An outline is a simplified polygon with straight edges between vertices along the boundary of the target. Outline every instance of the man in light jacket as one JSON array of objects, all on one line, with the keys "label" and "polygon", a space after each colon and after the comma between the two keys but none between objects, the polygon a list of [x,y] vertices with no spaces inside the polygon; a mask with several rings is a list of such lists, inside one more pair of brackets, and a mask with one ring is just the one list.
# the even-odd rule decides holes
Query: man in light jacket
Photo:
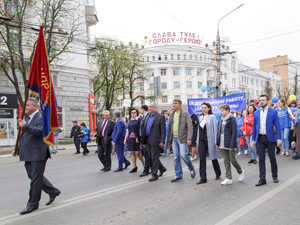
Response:
[{"label": "man in light jacket", "polygon": [[170,148],[172,143],[172,147],[174,154],[174,164],[176,177],[170,181],[174,182],[182,180],[183,173],[181,165],[181,161],[180,156],[184,160],[190,171],[192,179],[196,174],[192,163],[187,153],[187,145],[189,146],[191,145],[191,141],[193,134],[193,128],[191,119],[189,113],[181,109],[182,101],[178,99],[173,100],[173,107],[174,111],[169,119],[168,142]]}]

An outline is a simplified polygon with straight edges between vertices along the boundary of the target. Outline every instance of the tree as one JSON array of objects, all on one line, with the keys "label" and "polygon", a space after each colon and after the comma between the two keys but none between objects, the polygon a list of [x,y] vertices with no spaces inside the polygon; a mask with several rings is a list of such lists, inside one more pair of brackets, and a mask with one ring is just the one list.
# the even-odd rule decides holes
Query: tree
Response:
[{"label": "tree", "polygon": [[121,94],[122,86],[123,88],[122,78],[125,77],[126,71],[124,60],[127,54],[127,50],[120,47],[117,41],[112,40],[109,38],[102,37],[104,38],[98,38],[96,43],[97,49],[93,54],[93,60],[98,64],[99,72],[96,80],[94,83],[94,94],[97,100],[102,99],[104,103],[102,106],[102,110],[104,106],[106,110],[110,110],[114,101],[116,100],[119,94]]},{"label": "tree", "polygon": [[273,91],[273,87],[271,86],[271,82],[269,81],[267,81],[265,82],[264,93],[270,97],[272,97]]},{"label": "tree", "polygon": [[297,70],[296,68],[295,78],[294,76],[294,82],[293,93],[296,97],[297,96],[298,90],[298,79]]},{"label": "tree", "polygon": [[0,11],[0,16],[7,18],[0,22],[0,35],[1,39],[0,52],[0,70],[14,86],[19,102],[23,107],[23,98],[25,95],[25,87],[23,94],[21,88],[27,85],[27,80],[38,34],[39,26],[43,24],[45,31],[45,36],[48,52],[49,62],[53,64],[57,61],[62,60],[61,55],[68,50],[70,45],[73,41],[75,36],[79,36],[82,23],[80,8],[80,4],[76,4],[76,2],[71,0],[43,0],[39,1],[27,0],[3,0]]}]

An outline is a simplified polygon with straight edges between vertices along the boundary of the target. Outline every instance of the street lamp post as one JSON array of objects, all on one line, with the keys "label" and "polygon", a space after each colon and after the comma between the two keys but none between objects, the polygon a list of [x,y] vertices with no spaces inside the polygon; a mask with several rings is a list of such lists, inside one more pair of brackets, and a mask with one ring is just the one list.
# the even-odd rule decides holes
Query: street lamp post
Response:
[{"label": "street lamp post", "polygon": [[217,50],[216,48],[217,64],[217,78],[216,83],[217,81],[216,88],[217,89],[216,91],[217,97],[220,97],[222,92],[221,87],[221,77],[220,79],[221,73],[220,67],[221,59],[221,52],[220,48],[221,44],[220,43],[219,26],[221,20],[230,14],[234,11],[238,9],[245,4],[241,4],[241,5],[231,11],[224,16],[218,21],[217,30],[216,44]]}]

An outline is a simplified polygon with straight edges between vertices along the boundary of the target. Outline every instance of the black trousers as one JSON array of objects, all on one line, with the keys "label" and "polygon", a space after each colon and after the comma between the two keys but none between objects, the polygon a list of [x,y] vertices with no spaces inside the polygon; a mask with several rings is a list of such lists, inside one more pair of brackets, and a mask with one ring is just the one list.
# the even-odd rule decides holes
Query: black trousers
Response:
[{"label": "black trousers", "polygon": [[145,164],[144,171],[142,172],[146,173],[150,173],[149,172],[151,161],[148,155],[147,148],[142,146],[141,144],[142,152],[143,150],[143,155],[145,160]]},{"label": "black trousers", "polygon": [[74,137],[74,142],[77,152],[80,152],[80,138],[76,137]]},{"label": "black trousers", "polygon": [[148,141],[147,142],[146,148],[147,150],[148,156],[150,160],[149,165],[151,168],[151,170],[152,176],[158,177],[157,173],[159,169],[160,170],[166,169],[165,168],[161,162],[159,158],[160,156],[160,152],[161,148],[157,145],[154,145]]},{"label": "black trousers", "polygon": [[83,149],[83,154],[85,155],[90,152],[89,151],[87,148],[87,142],[81,142],[81,146]]},{"label": "black trousers", "polygon": [[60,193],[59,189],[55,188],[50,182],[43,174],[45,169],[46,164],[46,160],[44,161],[30,161],[32,162],[27,161],[25,162],[25,166],[29,179],[31,180],[29,192],[29,199],[27,205],[27,206],[32,207],[38,207],[41,196],[42,190],[50,196],[55,196],[59,194]]},{"label": "black trousers", "polygon": [[256,144],[257,149],[259,157],[259,163],[260,179],[262,180],[266,180],[266,176],[265,159],[265,149],[267,149],[271,165],[272,177],[277,177],[278,175],[278,171],[276,158],[275,153],[275,146],[276,142],[269,142],[266,136],[260,136],[259,134],[258,141]]},{"label": "black trousers", "polygon": [[[206,158],[208,155],[208,145],[207,141],[203,140],[200,140],[198,144],[198,152],[200,160],[199,174],[200,174],[201,179],[205,180],[207,179],[206,166]],[[212,163],[216,176],[221,176],[221,171],[219,163],[217,159],[214,159],[213,161],[212,159]]]},{"label": "black trousers", "polygon": [[100,138],[98,144],[98,157],[100,161],[103,165],[105,169],[111,169],[111,158],[110,143],[108,144],[104,144],[104,138]]}]

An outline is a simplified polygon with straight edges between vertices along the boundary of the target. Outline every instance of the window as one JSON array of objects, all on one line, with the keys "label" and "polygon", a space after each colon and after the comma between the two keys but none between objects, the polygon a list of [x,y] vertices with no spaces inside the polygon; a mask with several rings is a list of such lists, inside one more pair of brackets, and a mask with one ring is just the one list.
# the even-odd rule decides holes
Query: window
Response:
[{"label": "window", "polygon": [[206,56],[204,56],[204,61],[206,61]]},{"label": "window", "polygon": [[257,79],[256,82],[256,86],[259,86],[259,83]]},{"label": "window", "polygon": [[210,75],[210,71],[208,70],[206,70],[206,76],[209,77]]},{"label": "window", "polygon": [[171,60],[174,60],[174,54],[171,54]]},{"label": "window", "polygon": [[254,90],[252,88],[252,96],[254,96]]},{"label": "window", "polygon": [[200,61],[202,61],[202,55],[200,55]]},{"label": "window", "polygon": [[259,94],[257,89],[256,92],[257,97]]},{"label": "window", "polygon": [[149,77],[153,77],[154,75],[154,71],[153,70],[149,70]]},{"label": "window", "polygon": [[147,62],[149,62],[149,56],[147,56]]},{"label": "window", "polygon": [[188,59],[187,58],[185,53],[184,56],[184,60]]},{"label": "window", "polygon": [[58,86],[58,75],[56,71],[52,71],[51,74],[52,76],[53,86],[56,87]]},{"label": "window", "polygon": [[179,68],[174,68],[173,71],[173,75],[175,76],[179,76]]},{"label": "window", "polygon": [[140,91],[144,91],[144,84],[141,84],[140,87]]},{"label": "window", "polygon": [[116,107],[121,107],[122,105],[122,101],[121,100],[117,100],[116,103]]},{"label": "window", "polygon": [[177,59],[180,60],[180,54],[177,54]]},{"label": "window", "polygon": [[197,69],[197,76],[202,76],[202,69]]},{"label": "window", "polygon": [[169,59],[168,58],[167,54],[165,54],[164,57],[165,60]]},{"label": "window", "polygon": [[[18,84],[23,84],[23,78],[21,73],[16,69],[15,72],[16,70],[16,75],[18,82]],[[9,75],[12,80],[15,81],[15,80],[13,76],[11,68],[9,68]]]},{"label": "window", "polygon": [[141,105],[144,105],[145,103],[145,99],[144,98],[140,98],[141,100]]},{"label": "window", "polygon": [[59,106],[57,106],[57,114],[59,123],[59,127],[63,127],[63,108]]},{"label": "window", "polygon": [[152,56],[152,61],[155,61],[155,56]]},{"label": "window", "polygon": [[192,54],[189,55],[189,60],[192,60]]},{"label": "window", "polygon": [[192,81],[187,81],[186,84],[186,88],[190,88],[188,89],[192,88]]},{"label": "window", "polygon": [[202,83],[203,82],[198,82],[198,89],[201,89]]},{"label": "window", "polygon": [[180,82],[179,81],[175,81],[174,83],[174,87],[175,89],[179,89],[180,87]]},{"label": "window", "polygon": [[189,75],[193,75],[192,74],[191,68],[187,68],[186,71],[186,75],[191,76]]},{"label": "window", "polygon": [[224,66],[227,67],[227,61],[225,59],[224,64]]},{"label": "window", "polygon": [[231,63],[231,70],[234,74],[236,72],[235,69],[235,63]]},{"label": "window", "polygon": [[192,99],[193,98],[192,95],[187,95],[187,99]]},{"label": "window", "polygon": [[236,87],[236,79],[234,78],[232,78],[232,87]]},{"label": "window", "polygon": [[166,76],[166,69],[161,69],[161,76]]},{"label": "window", "polygon": [[149,88],[153,90],[154,88],[152,87],[154,87],[152,82],[151,84],[150,82],[149,87]]},{"label": "window", "polygon": [[180,95],[174,95],[174,99],[180,99]]},{"label": "window", "polygon": [[[251,79],[251,85],[254,85],[254,81],[255,80]],[[253,93],[253,95],[254,95],[254,94]]]},{"label": "window", "polygon": [[278,73],[278,67],[276,66],[274,66],[274,73]]},{"label": "window", "polygon": [[158,60],[161,60],[161,55],[158,55]]},{"label": "window", "polygon": [[161,82],[161,89],[167,89],[167,82]]},{"label": "window", "polygon": [[228,90],[228,86],[229,85],[225,84],[225,90]]},{"label": "window", "polygon": [[197,54],[195,54],[195,60],[197,60]]},{"label": "window", "polygon": [[167,103],[168,101],[168,97],[166,96],[162,96],[162,103]]},{"label": "window", "polygon": [[227,73],[224,73],[224,79],[227,80]]},{"label": "window", "polygon": [[198,95],[198,98],[202,98],[203,96],[202,95]]}]

